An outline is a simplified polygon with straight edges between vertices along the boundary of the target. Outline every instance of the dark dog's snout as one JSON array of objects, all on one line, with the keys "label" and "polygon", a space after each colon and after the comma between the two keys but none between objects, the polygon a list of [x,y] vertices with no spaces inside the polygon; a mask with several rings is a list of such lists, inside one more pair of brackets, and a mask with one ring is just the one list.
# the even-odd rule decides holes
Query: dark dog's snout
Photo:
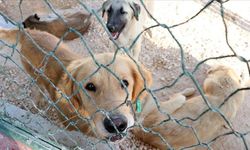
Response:
[{"label": "dark dog's snout", "polygon": [[[123,132],[127,127],[127,119],[126,117],[122,115],[117,115],[117,114],[115,115],[110,115],[109,118],[106,117],[103,122],[105,129],[110,133],[117,133],[116,130],[117,129],[119,132]],[[115,127],[114,126],[115,124]],[[116,129],[115,128],[116,127]]]},{"label": "dark dog's snout", "polygon": [[107,27],[110,32],[116,32],[117,28],[113,25],[111,24],[107,24]]}]

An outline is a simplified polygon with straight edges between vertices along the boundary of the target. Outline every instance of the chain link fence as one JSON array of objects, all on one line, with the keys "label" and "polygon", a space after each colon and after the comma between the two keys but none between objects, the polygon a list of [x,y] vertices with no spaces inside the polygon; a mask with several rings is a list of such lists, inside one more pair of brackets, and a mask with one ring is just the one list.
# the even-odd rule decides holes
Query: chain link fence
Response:
[{"label": "chain link fence", "polygon": [[[33,68],[40,76],[47,80],[50,85],[61,94],[61,98],[54,100],[37,85],[37,79],[32,78],[29,74],[27,74],[21,65],[14,56],[16,54],[25,59],[20,52],[17,44],[11,45],[1,40],[2,49],[8,49],[12,54],[7,54],[0,50],[0,59],[3,60],[0,67],[1,78],[8,81],[3,81],[4,85],[0,88],[7,88],[9,81],[18,90],[6,92],[1,95],[0,132],[7,126],[14,133],[20,132],[26,138],[25,142],[34,146],[31,148],[52,149],[68,149],[69,147],[58,146],[67,141],[72,149],[90,149],[94,148],[107,149],[116,149],[116,147],[106,139],[96,139],[83,135],[76,124],[81,121],[90,123],[93,116],[89,117],[83,117],[75,107],[74,110],[79,119],[74,121],[65,115],[57,105],[62,99],[66,99],[71,107],[74,107],[70,99],[76,96],[80,89],[84,93],[89,96],[83,86],[87,79],[93,77],[98,70],[103,69],[114,76],[117,80],[121,81],[121,78],[106,65],[101,63],[96,59],[95,54],[89,45],[88,41],[85,36],[73,28],[69,28],[60,39],[55,48],[49,54],[34,41],[34,43],[46,56],[43,61],[43,67],[38,68]],[[228,33],[227,18],[224,6],[228,1],[218,0],[212,0],[206,1],[203,8],[186,20],[177,24],[169,25],[158,21],[150,11],[146,7],[143,0],[140,1],[155,24],[143,30],[137,37],[132,44],[126,48],[120,47],[113,39],[112,42],[117,48],[115,52],[114,57],[110,62],[111,65],[116,59],[118,52],[121,51],[130,57],[141,73],[141,69],[139,63],[132,58],[128,52],[142,35],[149,30],[155,28],[163,28],[169,33],[174,41],[178,46],[180,56],[181,72],[169,85],[165,85],[159,88],[152,88],[145,86],[143,90],[148,92],[154,100],[160,112],[166,115],[166,119],[162,123],[164,124],[173,121],[184,127],[192,129],[197,138],[197,144],[187,147],[181,149],[190,149],[196,147],[201,146],[207,149],[213,149],[212,144],[222,137],[233,135],[241,140],[245,149],[249,149],[249,144],[246,140],[246,136],[250,135],[250,130],[242,132],[235,129],[225,115],[218,109],[223,106],[225,102],[230,101],[230,97],[241,91],[248,91],[250,87],[246,87],[238,89],[229,95],[224,101],[219,108],[214,108],[204,94],[204,91],[194,75],[200,67],[210,60],[219,60],[227,58],[235,58],[244,63],[249,77],[250,73],[249,60],[243,56],[239,55],[230,44]],[[213,57],[207,58],[197,63],[193,70],[190,71],[185,64],[185,54],[183,46],[172,30],[177,29],[181,26],[187,24],[191,21],[196,18],[213,4],[217,6],[220,11],[221,21],[224,26],[225,41],[231,53],[227,55]],[[157,92],[172,88],[182,77],[189,77],[197,89],[197,90],[207,105],[208,109],[203,112],[196,118],[191,118],[187,117],[177,120],[163,110],[159,104],[160,99],[156,95]],[[57,58],[55,54],[60,43],[62,43],[65,36],[71,32],[77,33],[81,41],[81,45],[86,49],[89,55],[97,66],[97,70],[81,82],[76,81],[76,80],[63,64],[60,59]],[[183,120],[188,120],[195,121],[210,111],[216,112],[222,117],[229,128],[227,132],[215,137],[207,143],[200,141],[194,128],[183,124]],[[44,73],[44,69],[47,65],[49,57],[55,59],[66,74],[72,81],[81,88],[68,95],[60,90]],[[107,35],[111,36],[106,27],[105,23],[100,15],[100,10],[94,9],[87,4],[84,0],[77,0],[77,3],[91,14],[103,28]],[[39,91],[48,104],[47,108],[40,109],[33,100],[30,95],[32,94],[31,87]],[[24,29],[21,22],[16,22],[10,18],[1,10],[0,14],[6,22],[19,29],[32,39],[32,37]],[[139,127],[146,132],[150,132],[160,137],[170,150],[172,147],[165,138],[158,133],[149,128],[145,128],[139,123],[132,127]],[[28,104],[22,105],[23,109],[30,111],[28,118],[27,111],[20,110],[9,104],[9,101],[1,97],[7,97],[14,100],[10,102],[18,106],[16,99],[20,103],[27,103],[23,101],[28,101]],[[126,99],[118,108],[111,110],[98,109],[96,113],[100,112],[104,115],[108,116],[107,114],[124,105],[134,105],[130,100]],[[59,18],[65,22],[64,18],[57,12],[50,0],[43,0],[48,8]],[[9,70],[3,67],[10,62],[20,72],[16,72],[23,77],[14,76],[10,73],[17,70]],[[19,12],[22,20],[24,20],[23,11],[21,7],[23,0],[19,0]],[[57,112],[62,116],[64,121],[55,121],[53,118]],[[69,132],[68,129],[69,126],[74,126],[77,132]],[[63,122],[68,122],[68,126],[63,126],[62,125]],[[41,128],[50,128],[47,130],[41,131]],[[127,97],[130,94],[126,89]],[[143,77],[144,83],[147,78]],[[25,78],[25,80],[20,80],[20,78]],[[17,97],[17,93],[22,96]],[[7,125],[2,128],[1,125]],[[96,129],[92,129],[94,133]],[[65,137],[60,139],[57,137]],[[136,111],[133,115],[136,116]],[[36,142],[37,139],[41,142]],[[127,137],[128,131],[125,135]],[[46,120],[44,122],[40,120]],[[56,127],[61,126],[61,128]]]}]

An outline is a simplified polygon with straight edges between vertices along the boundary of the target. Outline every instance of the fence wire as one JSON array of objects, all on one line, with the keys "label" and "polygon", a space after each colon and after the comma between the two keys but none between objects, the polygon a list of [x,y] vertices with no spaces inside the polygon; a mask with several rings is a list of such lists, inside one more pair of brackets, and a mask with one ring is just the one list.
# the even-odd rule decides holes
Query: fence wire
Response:
[{"label": "fence wire", "polygon": [[[14,52],[18,54],[32,66],[32,63],[26,58],[21,53],[17,46],[17,44],[11,45],[1,40],[0,43],[13,50],[10,56],[0,52],[0,58],[5,60],[5,62],[11,62],[27,77],[32,85],[36,87],[46,100],[49,106],[45,109],[39,109],[34,102],[30,98],[29,100],[35,108],[38,115],[45,117],[50,122],[54,122],[51,118],[44,115],[53,107],[64,119],[68,124],[67,126],[48,132],[47,135],[52,141],[58,144],[61,143],[56,138],[58,132],[64,133],[64,136],[71,140],[75,145],[74,149],[84,149],[87,147],[93,148],[100,143],[104,143],[108,148],[113,149],[114,148],[107,139],[94,140],[90,137],[84,136],[87,143],[84,147],[80,146],[72,137],[67,134],[67,131],[70,126],[74,126],[77,131],[81,132],[77,125],[79,122],[86,122],[90,125],[90,121],[94,118],[97,113],[101,113],[105,116],[109,118],[109,113],[118,109],[124,105],[129,105],[132,109],[134,104],[128,98],[130,93],[125,89],[127,95],[123,103],[113,109],[108,111],[98,107],[94,101],[83,86],[89,78],[93,77],[100,69],[104,69],[112,75],[119,81],[122,81],[120,77],[107,66],[113,64],[116,59],[118,52],[122,51],[127,54],[136,65],[144,81],[144,89],[139,93],[138,97],[146,90],[154,100],[160,113],[166,115],[166,119],[162,121],[159,125],[168,123],[169,122],[175,122],[180,126],[191,129],[196,137],[197,144],[181,148],[184,149],[189,149],[201,146],[208,149],[212,149],[211,145],[219,139],[226,136],[233,135],[242,140],[245,149],[249,150],[249,145],[246,141],[246,136],[250,134],[250,131],[240,132],[234,128],[229,120],[220,109],[232,96],[239,92],[243,91],[250,90],[250,87],[246,87],[238,89],[225,98],[223,103],[217,108],[211,105],[204,92],[194,75],[204,63],[210,60],[218,60],[226,58],[236,58],[245,64],[250,76],[250,69],[249,64],[250,60],[248,60],[242,56],[238,55],[230,44],[229,39],[227,22],[225,18],[224,4],[229,1],[217,0],[211,0],[206,3],[203,8],[188,19],[182,22],[172,25],[168,25],[157,20],[146,7],[143,0],[140,0],[150,17],[154,22],[155,24],[145,29],[134,39],[133,43],[127,47],[120,47],[115,40],[111,40],[117,48],[112,59],[108,65],[103,64],[98,61],[85,36],[84,36],[74,28],[70,28],[60,39],[56,46],[52,51],[48,53],[33,40],[31,35],[25,30],[20,22],[16,22],[8,17],[8,16],[1,11],[0,14],[6,21],[11,23],[28,36],[34,44],[45,56],[42,63],[43,65],[38,70],[35,66],[33,68],[37,74],[47,80],[53,88],[61,94],[61,98],[54,100],[51,99],[37,83],[37,79],[32,78],[29,74],[27,74],[21,65],[17,63],[13,56]],[[140,65],[130,56],[129,52],[142,34],[153,28],[162,28],[168,31],[168,32],[179,47],[179,51],[181,58],[180,62],[182,71],[180,75],[168,85],[153,89],[148,86],[145,78],[142,73]],[[187,24],[192,20],[197,17],[214,3],[219,4],[221,20],[224,26],[225,34],[225,41],[228,47],[231,51],[232,54],[207,58],[201,61],[190,71],[188,70],[184,60],[185,56],[183,47],[172,31],[172,29],[177,28],[185,24]],[[176,119],[164,110],[163,111],[160,105],[156,93],[174,86],[184,76],[191,79],[207,106],[207,109],[195,118],[186,117],[181,119]],[[80,82],[76,80],[63,64],[61,60],[56,57],[55,52],[57,51],[59,44],[63,42],[63,40],[70,32],[74,32],[79,36],[81,43],[88,52],[93,61],[98,67],[92,74]],[[224,120],[230,130],[229,131],[218,136],[206,143],[200,140],[195,129],[191,126],[184,123],[185,120],[196,121],[210,111],[218,113]],[[45,75],[44,70],[48,64],[49,57],[55,59],[63,70],[74,84],[78,86],[79,88],[69,95],[64,93]],[[96,106],[97,110],[91,117],[85,117],[81,115],[71,102],[71,98],[78,95],[79,91],[81,91],[89,97],[92,103]],[[84,0],[77,0],[80,5],[92,15],[104,29],[107,34],[111,36],[99,11],[88,6]],[[72,121],[73,118],[70,118],[56,105],[65,98],[67,101],[74,110],[75,117],[78,117],[78,120]],[[145,128],[141,123],[137,123],[130,128],[140,127],[144,131],[159,136],[161,140],[165,143],[168,149],[173,149],[171,145],[160,133],[156,132],[151,128]],[[64,17],[60,15],[49,0],[44,0],[45,3],[52,12],[65,23]],[[0,119],[15,124],[18,119],[15,120],[5,113],[0,115]],[[22,20],[24,19],[23,15],[22,4],[23,0],[19,0],[19,12]],[[29,127],[24,123],[19,128],[28,132],[34,132],[27,129]],[[97,134],[93,127],[91,131]],[[18,41],[20,37],[18,35],[17,40]],[[29,91],[26,87],[23,89]],[[136,116],[136,112],[134,111],[134,116]],[[126,136],[127,132],[123,135]],[[27,111],[30,108],[26,108]]]}]

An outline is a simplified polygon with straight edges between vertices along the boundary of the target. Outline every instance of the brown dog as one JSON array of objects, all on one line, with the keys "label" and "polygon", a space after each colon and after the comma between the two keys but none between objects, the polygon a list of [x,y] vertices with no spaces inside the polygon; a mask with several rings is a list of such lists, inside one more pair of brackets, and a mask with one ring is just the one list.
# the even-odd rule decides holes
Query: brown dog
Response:
[{"label": "brown dog", "polygon": [[[142,110],[136,123],[141,123],[144,127],[149,128],[154,132],[159,133],[173,148],[179,148],[197,144],[197,140],[193,132],[190,128],[183,127],[172,121],[164,123],[164,120],[169,119],[158,110],[153,99],[142,90],[146,90],[144,86],[150,87],[152,80],[151,73],[141,66],[139,71],[136,64],[131,60],[125,56],[116,55],[116,60],[112,61],[113,55],[109,53],[96,55],[96,62],[90,57],[86,58],[82,58],[74,53],[61,42],[56,50],[54,49],[59,41],[59,39],[48,33],[35,30],[25,30],[25,32],[21,32],[17,30],[4,30],[0,29],[0,39],[4,39],[16,44],[15,40],[18,39],[21,46],[22,62],[25,69],[37,82],[41,88],[47,90],[56,106],[63,122],[68,129],[76,129],[88,135],[100,138],[106,138],[112,141],[116,141],[122,139],[122,134],[134,125],[134,106],[128,105],[136,101],[138,95],[143,104]],[[241,87],[240,78],[230,68],[219,66],[208,71],[208,76],[204,83],[204,90],[207,99],[213,108],[217,106],[220,110],[229,121],[234,117],[239,107],[243,100],[244,95],[241,91],[235,94],[220,108],[218,106],[222,104],[225,98],[237,89]],[[181,119],[185,117],[196,118],[204,111],[208,108],[201,96],[195,97],[187,101],[185,97],[194,93],[193,89],[186,90],[173,96],[169,101],[158,103],[163,111],[167,112],[177,119]],[[195,121],[187,119],[180,123],[191,126],[196,130],[197,135],[202,142],[206,142],[214,138],[219,132],[225,123],[222,117],[217,113],[210,110]],[[146,133],[140,128],[131,128],[135,135],[145,142],[159,148],[164,149],[168,147],[160,137],[152,133]],[[31,41],[30,37],[34,38]]]},{"label": "brown dog", "polygon": [[[43,17],[41,17],[36,14],[32,15],[25,19],[24,23],[23,21],[23,26],[26,28],[35,29],[48,32],[60,38],[64,35],[66,31],[68,31],[70,27],[73,28],[82,34],[86,33],[87,32],[89,28],[91,23],[91,19],[90,14],[80,11],[75,12],[67,11],[67,13],[62,14],[63,19],[64,17],[65,22],[55,15],[50,15]],[[70,32],[63,38],[66,40],[72,40],[79,37],[76,33],[72,32]]]}]

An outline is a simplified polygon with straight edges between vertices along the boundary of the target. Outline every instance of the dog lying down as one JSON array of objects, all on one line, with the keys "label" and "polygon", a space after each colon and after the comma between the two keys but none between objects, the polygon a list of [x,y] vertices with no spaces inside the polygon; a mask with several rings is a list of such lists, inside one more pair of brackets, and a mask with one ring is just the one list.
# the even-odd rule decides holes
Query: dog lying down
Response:
[{"label": "dog lying down", "polygon": [[[45,16],[36,14],[32,15],[28,17],[24,20],[23,25],[26,28],[35,29],[48,32],[60,38],[64,35],[66,31],[68,31],[70,27],[73,28],[82,34],[86,33],[88,30],[92,21],[89,13],[78,10],[78,11],[67,9],[62,12],[58,11],[62,17],[65,21],[65,23],[64,24],[63,20],[54,14],[50,14]],[[72,40],[79,37],[76,33],[72,32],[70,32],[63,38],[66,40]]]},{"label": "dog lying down", "polygon": [[[161,123],[169,118],[160,113],[158,109],[152,108],[152,104],[149,103],[145,108],[145,109],[142,113],[141,121],[144,127],[152,129],[156,133],[160,133],[162,137],[164,137],[167,143],[164,143],[160,138],[160,137],[153,134],[146,133],[139,129],[134,130],[134,134],[138,137],[143,141],[150,144],[162,149],[169,148],[165,145],[168,143],[175,149],[179,149],[184,147],[188,147],[194,145],[199,144],[198,139],[199,139],[201,143],[206,143],[217,137],[219,135],[223,133],[219,132],[226,126],[228,127],[228,125],[221,115],[217,112],[212,111],[210,110],[202,115],[201,114],[207,110],[208,106],[203,99],[202,96],[196,96],[185,101],[183,97],[183,101],[175,100],[175,105],[182,105],[170,113],[172,117],[178,120],[183,119],[179,124],[175,122],[171,121],[165,123]],[[203,84],[203,89],[206,97],[212,108],[219,108],[219,110],[223,116],[231,122],[233,118],[234,118],[239,107],[242,103],[244,99],[244,92],[242,91],[238,92],[230,97],[226,102],[225,99],[231,94],[242,87],[240,78],[231,68],[224,66],[216,66],[209,69],[207,73],[208,74]],[[171,109],[162,105],[162,109],[169,110]],[[193,147],[193,149],[201,149],[201,147]],[[192,130],[191,127],[196,131],[196,135]],[[182,124],[183,126],[179,125]]]},{"label": "dog lying down", "polygon": [[[181,127],[177,122],[170,121],[165,124],[161,121],[169,119],[157,110],[154,100],[144,91],[144,84],[149,88],[152,83],[152,78],[150,73],[140,64],[140,72],[134,62],[125,56],[117,55],[115,60],[112,63],[113,54],[109,53],[99,54],[95,57],[98,63],[106,67],[101,67],[89,57],[83,58],[71,51],[65,44],[61,43],[56,51],[52,51],[56,46],[59,40],[58,38],[46,32],[35,30],[27,30],[21,31],[0,29],[0,38],[14,43],[18,34],[21,47],[22,62],[27,73],[34,78],[41,89],[47,90],[50,95],[51,99],[60,110],[61,119],[68,130],[79,130],[86,135],[93,136],[100,139],[107,139],[114,142],[122,139],[124,133],[130,130],[139,138],[143,141],[158,148],[163,149],[167,148],[167,144],[162,141],[160,137],[152,133],[148,133],[134,125],[140,123],[146,128],[150,128],[152,131],[157,132],[174,148],[179,148],[199,143],[198,142],[193,132],[190,128]],[[241,88],[240,79],[232,69],[222,66],[213,67],[208,71],[208,75],[204,83],[204,91],[207,99],[213,108],[219,106],[223,103],[224,99],[237,89]],[[194,97],[186,101],[186,96],[194,94],[194,89],[187,89],[182,92],[175,94],[169,101],[159,102],[162,110],[167,112],[177,119],[181,119],[186,117],[195,118],[208,108],[201,96]],[[197,135],[202,142],[206,142],[214,138],[226,123],[218,113],[210,110],[198,119],[193,121],[189,119],[183,120],[181,124],[190,126],[196,130]],[[227,119],[232,120],[235,116],[238,109],[244,98],[243,92],[237,92],[227,101],[220,107],[220,111]],[[135,103],[138,96],[142,103],[142,111],[139,115],[138,123],[134,121],[135,105],[131,106],[129,102]],[[29,34],[40,48],[42,48],[43,52],[34,45],[27,34]],[[112,70],[116,75],[115,77],[109,70]],[[43,74],[37,71],[43,69]],[[142,74],[146,82],[143,81]],[[128,100],[126,104],[125,100]]]}]

